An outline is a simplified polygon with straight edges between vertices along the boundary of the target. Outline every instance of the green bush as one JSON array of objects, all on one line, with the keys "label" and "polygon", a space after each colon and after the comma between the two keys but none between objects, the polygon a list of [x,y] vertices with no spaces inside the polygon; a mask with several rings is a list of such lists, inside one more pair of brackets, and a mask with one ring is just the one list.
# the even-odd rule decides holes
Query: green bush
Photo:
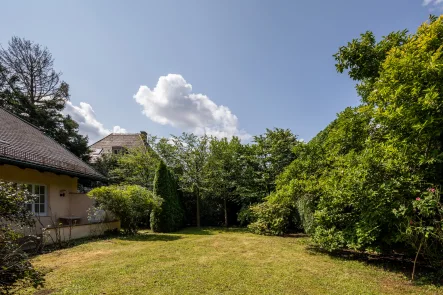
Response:
[{"label": "green bush", "polygon": [[93,189],[87,195],[96,200],[98,204],[102,206],[105,210],[109,211],[115,215],[121,222],[121,226],[125,232],[125,233],[130,234],[136,233],[138,228],[140,225],[147,224],[151,211],[160,207],[163,200],[145,188],[137,185],[132,185],[120,186],[115,185],[111,186],[105,186]]},{"label": "green bush", "polygon": [[264,202],[250,207],[251,212],[257,220],[248,225],[249,230],[254,233],[258,234],[267,235],[281,235],[285,234],[288,230],[289,219],[291,212],[287,205],[268,202]]},{"label": "green bush", "polygon": [[257,218],[251,209],[251,206],[247,207],[243,207],[242,210],[241,208],[237,216],[237,220],[238,220],[241,226],[246,226],[256,221],[257,219]]},{"label": "green bush", "polygon": [[155,194],[163,199],[162,205],[155,208],[151,211],[150,221],[151,229],[155,232],[170,232],[175,231],[183,227],[184,221],[184,212],[182,204],[181,205],[180,194],[177,184],[173,175],[166,166],[162,160],[158,166],[155,176],[154,183],[154,190]]},{"label": "green bush", "polygon": [[[0,277],[0,294],[8,293],[15,283],[19,281],[30,283],[35,287],[42,285],[44,280],[42,274],[34,269],[29,260],[28,255],[24,252],[19,244],[19,240],[22,236],[17,233],[17,229],[29,228],[33,227],[34,222],[32,213],[26,209],[26,204],[32,201],[33,197],[28,191],[26,186],[18,186],[11,183],[7,183],[0,181]],[[14,229],[10,226],[14,223]]]},{"label": "green bush", "polygon": [[417,256],[422,255],[427,261],[427,263],[439,269],[443,269],[443,204],[441,201],[440,190],[430,186],[426,191],[422,192],[411,202],[409,206],[402,206],[393,212],[400,218],[399,226],[403,235],[404,240],[415,250]]}]

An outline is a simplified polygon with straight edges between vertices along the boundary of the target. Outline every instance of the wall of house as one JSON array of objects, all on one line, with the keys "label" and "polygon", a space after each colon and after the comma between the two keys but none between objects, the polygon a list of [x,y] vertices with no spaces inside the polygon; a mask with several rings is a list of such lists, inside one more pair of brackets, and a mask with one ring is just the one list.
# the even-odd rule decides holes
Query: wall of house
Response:
[{"label": "wall of house", "polygon": [[86,223],[88,218],[88,209],[92,207],[93,205],[93,200],[86,195],[86,194],[70,192],[68,198],[69,196],[70,206],[70,211],[73,216],[77,216],[81,218],[81,223]]},{"label": "wall of house", "polygon": [[49,244],[56,243],[58,237],[61,242],[66,242],[70,240],[82,238],[90,236],[99,236],[104,234],[108,230],[120,229],[120,221],[112,221],[110,222],[96,223],[92,224],[76,225],[71,227],[67,226],[63,227],[47,229],[45,232],[44,239],[45,244]]},{"label": "wall of house", "polygon": [[[84,194],[76,194],[77,190],[77,179],[66,175],[59,175],[49,172],[42,172],[32,169],[24,169],[10,165],[0,165],[0,180],[20,183],[45,185],[47,189],[47,201],[46,216],[42,216],[38,217],[42,224],[46,227],[54,222],[58,222],[58,217],[77,216],[81,218],[80,223],[87,223],[87,209],[92,205],[92,201]],[[66,192],[64,196],[59,196],[62,191]]]}]

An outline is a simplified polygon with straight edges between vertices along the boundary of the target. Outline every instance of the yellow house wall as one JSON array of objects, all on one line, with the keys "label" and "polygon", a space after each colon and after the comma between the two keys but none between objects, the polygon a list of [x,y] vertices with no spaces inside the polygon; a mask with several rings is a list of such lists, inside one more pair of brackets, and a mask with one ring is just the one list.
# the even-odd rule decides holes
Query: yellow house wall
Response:
[{"label": "yellow house wall", "polygon": [[[46,216],[40,216],[39,218],[45,227],[52,224],[51,218],[56,222],[59,217],[74,216],[82,217],[80,223],[87,223],[87,215],[86,211],[92,204],[91,200],[84,194],[68,194],[77,192],[77,179],[66,175],[59,175],[49,172],[40,172],[36,170],[27,168],[25,169],[10,165],[0,165],[0,179],[6,181],[21,183],[46,185],[47,191],[47,201]],[[64,190],[66,191],[64,198],[60,196],[60,192]]]},{"label": "yellow house wall", "polygon": [[88,214],[88,209],[92,207],[93,205],[93,200],[88,197],[87,195],[78,193],[70,193],[68,197],[69,198],[71,215],[80,217],[81,219],[81,223],[85,223],[87,222]]},{"label": "yellow house wall", "polygon": [[[62,242],[68,241],[71,239],[77,239],[86,237],[91,236],[99,236],[104,234],[106,230],[120,229],[120,221],[112,221],[108,222],[91,224],[78,225],[71,227],[52,228],[47,230],[44,239],[45,244],[50,244],[57,241],[57,234],[59,237]],[[55,231],[59,231],[58,233]]]}]

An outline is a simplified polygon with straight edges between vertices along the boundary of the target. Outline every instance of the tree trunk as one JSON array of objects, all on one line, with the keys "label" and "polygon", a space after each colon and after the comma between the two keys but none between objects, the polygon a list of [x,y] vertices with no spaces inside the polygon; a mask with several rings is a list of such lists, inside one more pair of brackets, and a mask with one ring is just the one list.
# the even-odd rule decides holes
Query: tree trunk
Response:
[{"label": "tree trunk", "polygon": [[420,244],[417,252],[416,255],[413,265],[413,268],[411,280],[413,281],[414,279],[415,274],[416,264],[419,254],[420,253],[423,242],[423,239]]},{"label": "tree trunk", "polygon": [[228,227],[228,221],[227,206],[227,201],[225,196],[224,201],[224,213],[225,223],[225,227]]},{"label": "tree trunk", "polygon": [[196,211],[197,223],[197,227],[201,228],[199,227],[201,226],[200,219],[200,197],[199,190],[197,190],[197,201],[196,199],[197,203],[196,205],[197,213]]}]

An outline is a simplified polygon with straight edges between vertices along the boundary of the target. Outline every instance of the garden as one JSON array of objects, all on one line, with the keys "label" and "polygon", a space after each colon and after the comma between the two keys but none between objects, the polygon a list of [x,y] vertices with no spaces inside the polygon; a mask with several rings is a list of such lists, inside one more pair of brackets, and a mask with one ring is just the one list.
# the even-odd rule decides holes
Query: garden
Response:
[{"label": "garden", "polygon": [[[396,31],[377,41],[372,32],[367,32],[340,48],[334,56],[338,73],[347,73],[356,84],[361,105],[346,108],[309,142],[302,141],[288,129],[268,129],[245,144],[239,137],[223,138],[185,133],[167,138],[146,135],[146,146],[103,156],[91,165],[108,179],[108,183],[98,183],[88,194],[95,202],[97,209],[108,212],[121,221],[122,232],[93,240],[81,241],[64,249],[32,256],[20,251],[16,242],[18,238],[9,224],[2,224],[0,249],[6,258],[0,275],[9,279],[1,284],[2,290],[41,294],[258,294],[443,294],[440,285],[443,279],[443,204],[441,197],[443,162],[443,17],[432,17],[414,32]],[[30,198],[24,191],[15,192],[6,184],[1,184],[0,207],[2,219],[28,226],[30,217],[23,209]],[[0,96],[3,105],[10,103],[11,111],[18,105],[10,91]]]},{"label": "garden", "polygon": [[19,294],[295,294],[443,294],[442,290],[430,284],[414,284],[409,281],[408,268],[403,265],[396,265],[388,261],[377,261],[352,259],[338,256],[330,256],[309,248],[310,240],[305,236],[275,237],[254,235],[243,229],[204,228],[189,228],[175,233],[163,234],[142,231],[138,235],[115,237],[81,243],[74,247],[38,256],[32,259],[32,264],[45,272],[46,281],[44,287],[35,293],[35,289],[22,290]]}]

